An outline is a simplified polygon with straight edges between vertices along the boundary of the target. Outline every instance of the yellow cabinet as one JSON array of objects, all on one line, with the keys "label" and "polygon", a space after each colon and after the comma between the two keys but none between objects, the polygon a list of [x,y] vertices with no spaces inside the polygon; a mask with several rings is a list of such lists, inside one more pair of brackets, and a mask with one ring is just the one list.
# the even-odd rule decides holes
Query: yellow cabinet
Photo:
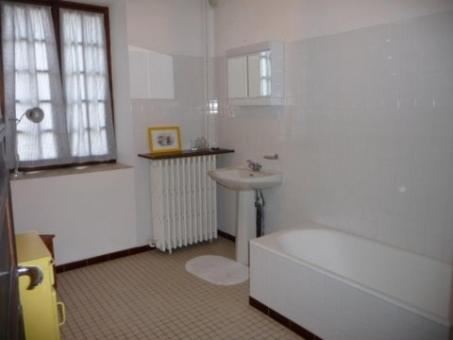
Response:
[{"label": "yellow cabinet", "polygon": [[64,319],[64,304],[57,302],[57,295],[54,286],[54,280],[53,261],[52,256],[47,248],[37,233],[28,233],[16,235],[16,241],[18,262],[19,266],[40,268],[43,275],[42,283],[30,290],[28,288],[30,284],[30,277],[26,276],[19,277],[20,296],[20,300],[23,310],[26,340],[60,340],[60,335],[59,326],[64,322],[59,321],[58,305],[62,307],[61,313]]}]

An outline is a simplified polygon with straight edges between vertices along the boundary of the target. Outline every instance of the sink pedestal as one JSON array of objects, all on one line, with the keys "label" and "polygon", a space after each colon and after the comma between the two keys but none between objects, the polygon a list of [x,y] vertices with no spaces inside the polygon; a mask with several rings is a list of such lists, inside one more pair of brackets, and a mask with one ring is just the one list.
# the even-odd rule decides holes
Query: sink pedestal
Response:
[{"label": "sink pedestal", "polygon": [[282,180],[282,173],[275,171],[255,171],[245,168],[225,168],[223,169],[217,169],[209,172],[209,174],[216,182],[229,189],[237,191],[237,208],[236,241],[236,261],[248,266],[249,262],[249,240],[256,238],[256,220],[255,191],[270,188],[281,184]]},{"label": "sink pedestal", "polygon": [[256,238],[256,219],[255,196],[255,191],[237,191],[237,210],[236,233],[236,261],[245,265],[249,266],[249,240]]}]

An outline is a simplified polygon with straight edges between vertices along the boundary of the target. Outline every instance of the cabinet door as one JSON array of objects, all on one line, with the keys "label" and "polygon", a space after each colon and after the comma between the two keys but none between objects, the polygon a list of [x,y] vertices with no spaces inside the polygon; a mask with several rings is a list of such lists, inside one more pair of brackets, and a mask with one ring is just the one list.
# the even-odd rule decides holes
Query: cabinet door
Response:
[{"label": "cabinet door", "polygon": [[229,58],[227,68],[228,66],[228,98],[248,98],[248,91],[247,68],[247,59],[246,55],[241,57]]},{"label": "cabinet door", "polygon": [[0,125],[0,302],[0,339],[18,340],[24,338],[23,324],[19,300],[17,270],[17,260],[15,244],[10,195],[9,192],[9,174],[4,161],[4,139]]}]

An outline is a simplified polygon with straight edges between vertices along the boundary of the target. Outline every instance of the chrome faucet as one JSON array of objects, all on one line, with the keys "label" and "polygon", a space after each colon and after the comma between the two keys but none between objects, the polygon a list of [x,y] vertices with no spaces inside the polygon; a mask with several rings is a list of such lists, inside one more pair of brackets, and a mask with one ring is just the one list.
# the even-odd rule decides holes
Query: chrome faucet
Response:
[{"label": "chrome faucet", "polygon": [[262,167],[262,165],[258,163],[251,160],[247,160],[248,168],[254,172],[258,172],[261,171]]}]

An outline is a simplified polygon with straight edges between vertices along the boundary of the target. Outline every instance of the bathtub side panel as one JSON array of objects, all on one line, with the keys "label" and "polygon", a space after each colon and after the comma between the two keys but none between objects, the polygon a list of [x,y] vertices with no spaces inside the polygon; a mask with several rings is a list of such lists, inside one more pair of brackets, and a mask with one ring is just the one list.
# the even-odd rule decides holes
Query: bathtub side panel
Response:
[{"label": "bathtub side panel", "polygon": [[290,261],[286,258],[273,253],[252,243],[251,246],[250,275],[250,292],[251,296],[284,316],[315,334],[322,336],[320,332],[321,328],[321,316],[323,309],[320,303],[323,294],[324,276],[316,272],[307,270],[296,263]]},{"label": "bathtub side panel", "polygon": [[393,304],[358,289],[344,282],[323,274],[292,260],[285,255],[276,253],[252,243],[251,245],[250,290],[251,296],[272,309],[324,339],[373,340],[423,340],[427,339],[448,340],[448,328],[410,312]]},{"label": "bathtub side panel", "polygon": [[267,284],[270,278],[272,272],[269,268],[268,262],[270,254],[270,252],[260,247],[254,246],[252,242],[250,245],[250,296],[256,299],[262,303],[268,306],[270,302],[268,294],[274,293],[271,287],[268,287]]}]

